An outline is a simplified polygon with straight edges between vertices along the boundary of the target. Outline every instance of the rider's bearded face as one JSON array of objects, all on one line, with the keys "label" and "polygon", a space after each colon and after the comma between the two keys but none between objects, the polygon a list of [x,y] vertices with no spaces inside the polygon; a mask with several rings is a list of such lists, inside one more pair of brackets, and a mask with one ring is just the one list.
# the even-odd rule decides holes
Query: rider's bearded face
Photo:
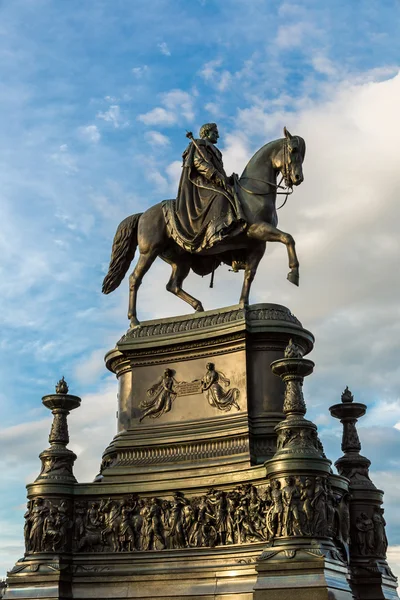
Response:
[{"label": "rider's bearded face", "polygon": [[207,135],[208,139],[214,144],[216,144],[218,140],[219,136],[218,130],[215,126],[215,128],[210,129]]}]

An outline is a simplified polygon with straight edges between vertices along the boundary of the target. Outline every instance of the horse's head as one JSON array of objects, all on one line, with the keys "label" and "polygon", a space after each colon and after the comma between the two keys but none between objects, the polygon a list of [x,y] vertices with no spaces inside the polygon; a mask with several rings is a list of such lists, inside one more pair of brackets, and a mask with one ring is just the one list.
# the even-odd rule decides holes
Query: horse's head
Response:
[{"label": "horse's head", "polygon": [[299,185],[304,179],[302,165],[305,154],[305,141],[299,136],[292,136],[288,130],[284,127],[284,137],[282,141],[282,146],[275,159],[275,166],[282,173],[287,187],[291,187],[294,185]]}]

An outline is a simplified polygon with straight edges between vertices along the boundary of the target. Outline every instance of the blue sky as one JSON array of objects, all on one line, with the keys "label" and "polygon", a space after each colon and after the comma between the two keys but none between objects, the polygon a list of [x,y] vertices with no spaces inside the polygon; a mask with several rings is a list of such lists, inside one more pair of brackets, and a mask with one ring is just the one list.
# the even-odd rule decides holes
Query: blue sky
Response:
[{"label": "blue sky", "polygon": [[[400,518],[394,513],[399,492],[400,406],[398,275],[398,233],[400,178],[398,174],[399,104],[399,5],[397,1],[317,2],[238,1],[100,0],[57,2],[53,0],[4,0],[0,2],[0,111],[2,118],[0,142],[0,296],[1,300],[0,373],[0,402],[5,484],[0,489],[1,573],[22,553],[22,521],[26,482],[33,480],[39,469],[38,453],[46,446],[50,419],[40,400],[64,373],[72,392],[83,396],[83,406],[70,418],[71,446],[79,455],[75,472],[81,481],[94,477],[102,451],[115,432],[115,382],[103,368],[103,356],[126,329],[127,282],[110,297],[99,294],[116,226],[121,219],[175,194],[187,128],[196,132],[203,122],[218,121],[227,171],[241,171],[255,149],[281,135],[283,125],[306,138],[305,180],[279,215],[281,228],[295,235],[301,263],[301,284],[298,290],[288,284],[285,250],[271,244],[253,288],[252,301],[285,303],[316,336],[315,375],[305,384],[309,411],[318,424],[330,459],[340,456],[339,429],[326,412],[347,384],[370,409],[360,430],[364,453],[372,459],[375,482],[386,490],[388,528],[393,560],[400,565]],[[141,319],[188,312],[184,304],[165,291],[170,269],[157,262],[140,290],[139,307]],[[216,288],[211,292],[206,281],[191,275],[186,288],[202,299],[207,309],[237,302],[242,278],[225,269],[217,272]]]}]

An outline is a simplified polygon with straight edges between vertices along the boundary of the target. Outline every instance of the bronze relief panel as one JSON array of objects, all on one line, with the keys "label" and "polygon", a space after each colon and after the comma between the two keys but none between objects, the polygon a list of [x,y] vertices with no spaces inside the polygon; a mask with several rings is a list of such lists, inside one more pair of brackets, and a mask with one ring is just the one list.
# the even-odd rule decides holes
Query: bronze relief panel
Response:
[{"label": "bronze relief panel", "polygon": [[129,386],[126,382],[124,389],[126,415],[131,414],[131,423],[128,427],[138,423],[150,424],[153,420],[159,423],[167,423],[212,418],[232,412],[237,413],[247,409],[246,380],[245,362],[242,356],[243,352],[219,356],[216,363],[202,359],[167,364],[162,372],[159,365],[135,366],[130,375]]},{"label": "bronze relief panel", "polygon": [[146,397],[141,399],[138,406],[141,412],[139,422],[148,417],[155,419],[172,410],[175,400],[182,397],[203,396],[209,405],[218,411],[228,412],[234,409],[240,411],[239,399],[240,395],[239,388],[232,386],[231,382],[221,370],[217,370],[214,363],[208,362],[202,377],[191,381],[177,381],[175,371],[169,368],[165,369],[163,374],[146,392]]}]

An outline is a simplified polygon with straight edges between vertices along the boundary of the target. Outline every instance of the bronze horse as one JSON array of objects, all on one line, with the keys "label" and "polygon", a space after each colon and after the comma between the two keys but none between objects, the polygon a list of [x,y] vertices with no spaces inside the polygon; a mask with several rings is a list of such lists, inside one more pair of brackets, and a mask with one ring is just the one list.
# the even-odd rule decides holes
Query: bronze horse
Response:
[{"label": "bronze horse", "polygon": [[239,303],[243,307],[248,305],[250,288],[268,241],[284,243],[287,248],[290,272],[287,277],[292,284],[299,285],[299,266],[293,237],[277,228],[276,198],[278,190],[277,176],[280,172],[288,188],[299,185],[303,180],[302,164],[305,156],[305,141],[299,136],[293,136],[284,128],[285,137],[271,142],[260,148],[250,160],[237,182],[237,191],[247,224],[245,231],[199,253],[190,253],[182,249],[170,236],[165,221],[161,202],[141,213],[129,216],[120,223],[114,238],[109,270],[104,280],[102,290],[106,295],[116,289],[123,279],[134,257],[136,248],[139,247],[140,256],[129,280],[130,287],[128,316],[132,326],[139,325],[136,306],[137,292],[144,276],[158,256],[171,265],[173,272],[165,288],[189,304],[197,311],[204,310],[201,302],[182,289],[182,284],[191,269],[202,276],[213,272],[222,263],[231,265],[233,270],[244,269],[244,280]]}]

